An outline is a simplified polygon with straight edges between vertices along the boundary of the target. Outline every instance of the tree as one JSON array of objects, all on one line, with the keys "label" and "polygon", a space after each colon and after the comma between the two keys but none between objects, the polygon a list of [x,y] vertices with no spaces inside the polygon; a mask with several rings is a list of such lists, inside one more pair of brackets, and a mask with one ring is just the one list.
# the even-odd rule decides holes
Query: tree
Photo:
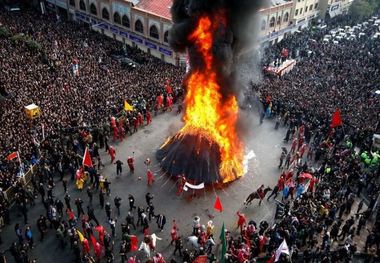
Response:
[{"label": "tree", "polygon": [[352,18],[357,21],[362,21],[369,18],[375,11],[378,7],[379,5],[379,1],[377,0],[354,0],[350,7],[349,12]]}]

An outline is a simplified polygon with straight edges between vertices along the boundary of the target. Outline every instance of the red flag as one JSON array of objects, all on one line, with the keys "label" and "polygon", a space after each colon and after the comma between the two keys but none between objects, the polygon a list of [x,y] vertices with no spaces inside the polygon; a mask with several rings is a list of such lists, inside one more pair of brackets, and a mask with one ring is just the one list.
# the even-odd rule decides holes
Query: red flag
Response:
[{"label": "red flag", "polygon": [[342,124],[341,114],[339,109],[337,109],[334,113],[331,120],[331,125],[329,125],[333,128],[340,126],[342,126],[343,122]]},{"label": "red flag", "polygon": [[82,165],[85,166],[89,167],[93,167],[93,166],[90,154],[89,153],[88,148],[86,147],[83,159],[83,161]]},{"label": "red flag", "polygon": [[7,160],[10,161],[18,157],[18,152],[16,151],[17,152],[13,152],[6,157]]},{"label": "red flag", "polygon": [[214,205],[214,209],[219,211],[220,212],[224,211],[223,210],[223,207],[219,197],[217,195],[216,200]]},{"label": "red flag", "polygon": [[131,251],[137,251],[138,249],[138,241],[137,236],[133,235],[130,236],[131,247]]}]

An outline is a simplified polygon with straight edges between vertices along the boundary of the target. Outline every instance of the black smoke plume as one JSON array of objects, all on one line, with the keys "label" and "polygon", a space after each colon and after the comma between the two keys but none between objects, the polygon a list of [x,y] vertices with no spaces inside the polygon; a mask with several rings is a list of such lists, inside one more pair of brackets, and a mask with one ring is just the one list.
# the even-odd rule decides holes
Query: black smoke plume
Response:
[{"label": "black smoke plume", "polygon": [[[188,52],[190,60],[191,72],[202,70],[204,66],[204,62],[196,47],[189,37],[196,28],[200,17],[207,16],[218,26],[213,35],[213,68],[217,74],[217,81],[221,89],[222,99],[226,99],[232,94],[238,98],[239,104],[243,101],[243,95],[247,87],[250,77],[241,72],[242,65],[247,63],[258,64],[254,55],[255,45],[257,45],[257,18],[258,10],[264,6],[264,0],[174,0],[171,9],[173,25],[169,33],[169,43],[176,52]],[[159,149],[156,155],[158,160],[161,161],[161,167],[173,176],[183,173],[188,179],[199,182],[212,183],[217,182],[221,179],[218,170],[220,159],[218,155],[218,146],[213,144],[209,146],[203,139],[190,136],[183,138],[173,136],[170,141]],[[240,137],[244,142],[245,124],[240,117],[236,128]],[[200,144],[203,150],[202,154],[197,154]],[[257,72],[253,66],[250,74]]]}]

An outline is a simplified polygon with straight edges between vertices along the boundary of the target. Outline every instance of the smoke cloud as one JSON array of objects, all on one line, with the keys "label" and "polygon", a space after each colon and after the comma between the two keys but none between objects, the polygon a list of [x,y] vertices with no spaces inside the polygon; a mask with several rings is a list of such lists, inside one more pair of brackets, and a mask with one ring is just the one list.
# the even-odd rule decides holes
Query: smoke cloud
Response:
[{"label": "smoke cloud", "polygon": [[[241,106],[245,101],[245,95],[250,88],[251,81],[258,81],[260,74],[258,67],[259,62],[258,47],[258,10],[266,5],[264,0],[174,0],[171,9],[173,25],[169,33],[169,42],[172,48],[178,52],[188,52],[190,60],[191,71],[202,70],[203,62],[200,56],[188,37],[196,28],[198,19],[202,16],[206,15],[219,22],[220,27],[214,35],[213,44],[214,68],[218,74],[218,83],[221,88],[221,92],[224,98],[232,94],[236,96]],[[245,133],[246,127],[245,123],[240,117],[237,126],[238,131],[243,139]],[[226,23],[222,22],[224,18]]]}]

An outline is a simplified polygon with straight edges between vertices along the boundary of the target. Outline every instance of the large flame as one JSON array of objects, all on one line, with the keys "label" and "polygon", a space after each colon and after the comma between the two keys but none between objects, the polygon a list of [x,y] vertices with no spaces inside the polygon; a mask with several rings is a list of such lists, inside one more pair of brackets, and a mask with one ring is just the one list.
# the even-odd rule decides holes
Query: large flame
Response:
[{"label": "large flame", "polygon": [[236,132],[236,124],[238,117],[238,105],[236,97],[232,95],[225,99],[222,98],[217,80],[217,75],[213,66],[213,55],[212,51],[213,41],[213,36],[221,20],[214,19],[212,22],[208,16],[204,16],[199,19],[197,27],[188,38],[193,41],[204,62],[204,69],[200,70],[194,70],[188,78],[187,87],[187,93],[185,98],[186,110],[184,116],[185,126],[180,130],[180,135],[191,134],[203,136],[207,138],[218,145],[220,150],[221,163],[219,169],[220,174],[224,183],[231,182],[244,174],[243,161],[244,155],[243,151],[244,147]]}]

